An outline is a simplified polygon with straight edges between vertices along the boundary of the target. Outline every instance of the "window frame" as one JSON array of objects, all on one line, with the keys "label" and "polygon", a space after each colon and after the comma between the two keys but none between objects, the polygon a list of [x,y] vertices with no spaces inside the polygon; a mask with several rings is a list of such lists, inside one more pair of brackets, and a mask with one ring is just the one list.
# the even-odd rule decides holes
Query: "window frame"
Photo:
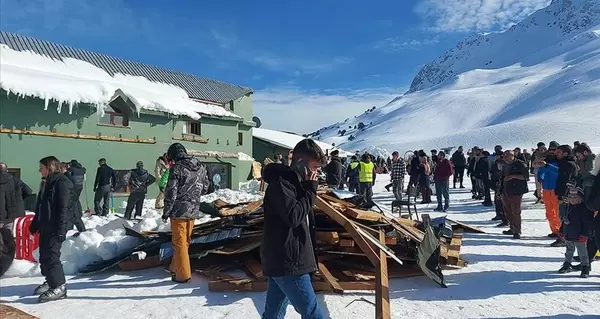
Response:
[{"label": "window frame", "polygon": [[238,146],[242,146],[244,145],[243,140],[244,139],[243,132],[238,132],[237,140],[237,144]]},{"label": "window frame", "polygon": [[[201,121],[191,121],[191,120],[186,122],[186,132],[185,134],[189,135],[198,136],[202,136],[202,128]],[[197,124],[198,130],[199,130],[199,134],[193,133],[192,130],[192,125],[195,125],[193,124]]]},{"label": "window frame", "polygon": [[[112,111],[108,111],[108,110],[104,112],[104,116],[100,117],[98,125],[104,126],[115,127],[130,128],[130,124],[129,115],[128,113],[119,112],[109,105],[109,106]],[[121,117],[121,125],[117,124],[116,125],[115,118]],[[108,117],[108,123],[102,122],[102,118],[106,117],[107,115]]]}]

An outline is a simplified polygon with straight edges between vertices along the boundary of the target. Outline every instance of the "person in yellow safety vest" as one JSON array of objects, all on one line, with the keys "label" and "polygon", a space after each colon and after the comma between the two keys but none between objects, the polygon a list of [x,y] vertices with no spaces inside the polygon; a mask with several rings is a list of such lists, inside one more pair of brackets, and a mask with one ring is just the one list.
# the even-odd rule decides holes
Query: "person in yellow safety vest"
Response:
[{"label": "person in yellow safety vest", "polygon": [[352,156],[351,158],[351,162],[348,166],[346,172],[346,178],[348,187],[350,192],[360,193],[359,184],[359,162],[357,156]]},{"label": "person in yellow safety vest", "polygon": [[372,188],[376,178],[375,166],[371,159],[370,154],[363,154],[360,161],[359,166],[359,180],[360,194],[364,196],[366,203],[372,203],[373,192]]}]

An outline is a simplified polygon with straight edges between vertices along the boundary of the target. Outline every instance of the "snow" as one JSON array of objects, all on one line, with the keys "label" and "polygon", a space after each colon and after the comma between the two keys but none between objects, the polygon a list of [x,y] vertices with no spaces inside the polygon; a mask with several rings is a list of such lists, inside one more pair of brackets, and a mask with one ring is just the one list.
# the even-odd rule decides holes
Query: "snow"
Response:
[{"label": "snow", "polygon": [[[299,142],[306,138],[300,135],[294,134],[273,130],[261,128],[253,128],[253,137],[260,139],[287,149],[293,149],[296,145]],[[329,151],[337,150],[340,152],[340,156],[352,156],[353,154],[345,151],[328,143],[323,142],[315,140],[316,143],[321,147],[324,152]]]},{"label": "snow", "polygon": [[[546,235],[549,231],[542,205],[533,205],[534,199],[531,193],[526,196],[523,206],[523,238],[518,241],[500,234],[502,229],[496,228],[490,220],[494,215],[494,208],[483,207],[480,201],[472,201],[468,190],[451,189],[451,207],[448,213],[449,217],[484,229],[488,234],[465,234],[460,254],[470,263],[466,268],[444,271],[449,289],[440,288],[426,277],[390,280],[390,290],[392,318],[553,318],[598,318],[600,314],[597,301],[600,297],[600,270],[593,269],[590,278],[582,279],[575,273],[560,275],[556,273],[563,260],[564,248],[552,248]],[[126,313],[129,319],[156,318],[258,318],[264,309],[265,293],[221,293],[208,291],[206,279],[195,274],[190,284],[173,284],[161,267],[152,269],[130,272],[108,272],[96,276],[68,277],[69,299],[38,305],[30,292],[43,280],[40,276],[25,278],[0,278],[0,297],[4,302],[42,318],[90,318],[117,318]],[[374,318],[374,292],[355,292],[342,295],[328,294],[317,296],[327,318]],[[389,175],[378,175],[374,190],[374,199],[384,207],[388,207],[394,196],[383,188],[389,181]],[[434,204],[418,205],[419,213],[427,213],[435,217],[441,215],[433,212]],[[289,305],[287,318],[301,318]]]},{"label": "snow", "polygon": [[144,77],[135,76],[118,73],[112,76],[102,69],[87,62],[71,58],[64,58],[58,60],[29,51],[16,51],[0,43],[0,87],[8,92],[22,96],[31,96],[39,98],[45,101],[45,107],[47,111],[50,101],[58,101],[58,113],[65,104],[71,114],[76,104],[85,103],[95,106],[102,116],[107,104],[120,95],[128,98],[135,106],[138,112],[145,110],[164,112],[176,115],[184,115],[197,120],[202,115],[209,115],[240,118],[239,116],[226,110],[221,106],[204,103],[190,99],[185,90],[177,86],[151,81]]},{"label": "snow", "polygon": [[[125,235],[124,225],[138,232],[157,231],[170,231],[170,220],[166,223],[162,222],[162,210],[154,209],[155,199],[146,199],[144,203],[141,220],[135,223],[121,218],[115,215],[110,215],[106,217],[85,214],[83,218],[87,231],[80,233],[78,237],[72,236],[77,232],[71,229],[67,234],[67,238],[61,248],[61,259],[66,274],[76,274],[84,267],[96,261],[111,259],[134,247],[138,242],[137,238]],[[256,191],[248,192],[235,191],[228,189],[221,189],[202,198],[205,203],[220,199],[232,204],[254,201],[263,197],[256,187]],[[4,277],[24,277],[41,274],[37,264],[21,260],[17,260],[8,270]],[[202,215],[194,224],[199,224],[215,219],[207,215]],[[120,215],[124,212],[126,201],[120,205]],[[39,257],[39,253],[36,249],[33,254],[37,261]],[[253,190],[248,186],[248,191]]]},{"label": "snow", "polygon": [[[587,0],[569,6],[570,1],[556,1],[505,32],[476,36],[463,41],[427,66],[415,78],[409,93],[402,95],[385,105],[320,130],[318,135],[320,140],[350,150],[372,147],[403,153],[410,150],[421,149],[427,150],[461,146],[468,147],[478,146],[491,149],[499,143],[506,148],[532,148],[540,141],[556,140],[562,144],[571,144],[576,140],[586,141],[592,148],[600,146],[600,127],[597,122],[600,117],[600,36],[600,2]],[[365,126],[364,130],[353,128],[362,122]],[[338,134],[339,129],[347,129],[343,137]]]},{"label": "snow", "polygon": [[248,161],[253,162],[254,160],[255,159],[251,156],[247,154],[242,152],[238,152],[238,159],[241,161]]}]

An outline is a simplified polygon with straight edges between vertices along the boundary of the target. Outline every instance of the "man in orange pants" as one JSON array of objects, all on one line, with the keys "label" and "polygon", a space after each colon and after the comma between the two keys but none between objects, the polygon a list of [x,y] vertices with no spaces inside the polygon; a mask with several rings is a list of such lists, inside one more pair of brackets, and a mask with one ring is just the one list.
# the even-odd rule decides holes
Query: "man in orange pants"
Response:
[{"label": "man in orange pants", "polygon": [[536,179],[542,183],[544,203],[546,211],[546,217],[549,223],[551,232],[547,237],[554,238],[558,238],[561,225],[559,213],[559,199],[555,192],[556,184],[558,176],[558,162],[554,154],[555,149],[548,149],[548,154],[545,160],[540,163],[541,165],[538,169]]},{"label": "man in orange pants", "polygon": [[201,195],[205,194],[209,184],[206,170],[196,158],[189,156],[184,146],[178,143],[173,143],[167,151],[168,158],[174,162],[169,171],[169,178],[165,189],[164,208],[162,217],[163,223],[170,219],[172,234],[173,257],[168,270],[172,273],[171,281],[178,283],[186,283],[190,281],[192,274],[188,249],[191,243],[191,237],[195,219],[199,218],[200,214],[199,208]]}]

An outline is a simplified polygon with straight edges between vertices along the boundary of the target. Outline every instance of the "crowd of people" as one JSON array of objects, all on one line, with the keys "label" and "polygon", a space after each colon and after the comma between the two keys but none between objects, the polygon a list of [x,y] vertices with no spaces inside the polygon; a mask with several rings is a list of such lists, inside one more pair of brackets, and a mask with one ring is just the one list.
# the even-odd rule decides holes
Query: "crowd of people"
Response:
[{"label": "crowd of people", "polygon": [[[347,189],[362,195],[366,204],[373,203],[373,186],[378,172],[389,172],[391,184],[384,186],[392,191],[397,201],[406,196],[421,196],[423,203],[431,203],[434,189],[437,203],[436,211],[446,212],[450,205],[450,177],[454,188],[465,188],[463,178],[465,172],[472,180],[472,199],[482,200],[483,206],[494,206],[499,227],[508,227],[503,233],[519,240],[522,233],[521,208],[523,195],[529,192],[528,182],[533,175],[536,183],[535,195],[545,206],[551,237],[557,239],[551,246],[564,246],[566,250],[560,273],[579,270],[581,277],[587,277],[600,243],[600,158],[596,158],[587,144],[561,145],[552,141],[547,149],[542,141],[532,153],[516,149],[504,151],[499,144],[492,153],[475,146],[466,154],[461,146],[449,158],[445,152],[433,150],[429,156],[421,149],[405,160],[396,150],[388,161],[382,161],[366,153],[352,155],[347,163],[336,150],[326,155],[314,141],[306,139],[297,144],[285,160],[279,155],[263,167],[262,178],[268,184],[263,201],[264,213],[264,233],[261,245],[261,262],[268,284],[263,318],[281,318],[289,302],[305,318],[324,318],[312,289],[310,274],[317,270],[313,207],[320,178],[320,170],[324,173],[324,181],[330,188]],[[210,184],[205,167],[179,143],[174,143],[156,162],[155,177],[144,169],[144,164],[140,162],[122,178],[130,193],[125,213],[126,219],[141,214],[141,204],[150,185],[158,182],[160,193],[154,204],[163,209],[163,222],[170,222],[174,255],[167,269],[174,283],[188,283],[192,277],[188,248],[195,219],[199,218],[201,196],[209,192]],[[35,217],[29,230],[40,235],[40,265],[45,282],[34,290],[40,302],[67,298],[66,280],[60,260],[60,250],[68,231],[76,227],[79,232],[86,231],[81,217],[83,209],[78,201],[84,187],[86,169],[75,160],[62,164],[56,157],[50,156],[39,160],[39,169],[42,179],[35,207]],[[21,181],[9,174],[6,164],[0,163],[0,230],[10,228],[15,218],[24,214],[23,199],[32,195],[31,189]],[[100,215],[108,215],[111,195],[116,186],[116,172],[101,158],[94,183],[94,211]],[[573,266],[575,250],[581,263]],[[409,177],[407,190],[404,184],[407,173]]]}]

